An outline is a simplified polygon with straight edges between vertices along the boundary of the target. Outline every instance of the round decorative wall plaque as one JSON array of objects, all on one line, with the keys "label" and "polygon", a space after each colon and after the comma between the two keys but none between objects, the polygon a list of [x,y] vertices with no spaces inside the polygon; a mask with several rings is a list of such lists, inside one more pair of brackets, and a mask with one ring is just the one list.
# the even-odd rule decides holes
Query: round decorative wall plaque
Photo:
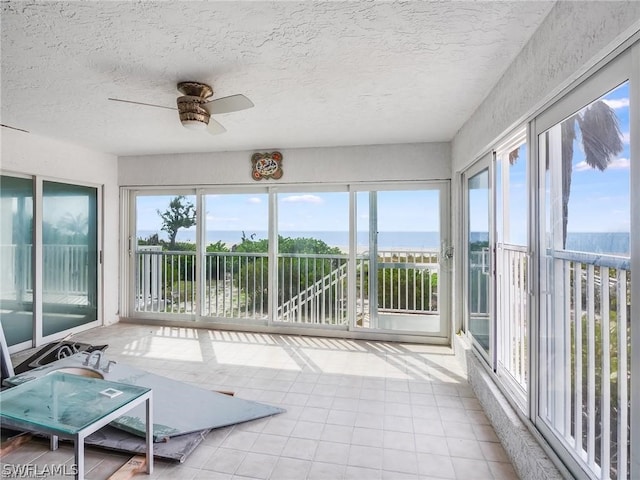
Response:
[{"label": "round decorative wall plaque", "polygon": [[279,179],[283,176],[282,163],[283,155],[277,151],[272,152],[262,153],[254,153],[251,158],[252,166],[252,178],[255,180],[270,179]]}]

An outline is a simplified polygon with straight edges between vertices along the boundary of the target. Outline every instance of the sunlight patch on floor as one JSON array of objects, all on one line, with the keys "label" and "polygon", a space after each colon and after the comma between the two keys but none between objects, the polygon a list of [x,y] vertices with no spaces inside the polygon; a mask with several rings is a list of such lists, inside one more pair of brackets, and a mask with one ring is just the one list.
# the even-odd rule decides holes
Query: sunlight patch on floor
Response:
[{"label": "sunlight patch on floor", "polygon": [[405,372],[386,361],[384,357],[373,355],[369,352],[332,352],[329,356],[326,350],[315,349],[311,348],[300,348],[301,353],[320,369],[323,373],[334,374],[368,376],[385,376],[393,378],[408,378]]},{"label": "sunlight patch on floor", "polygon": [[302,369],[295,360],[281,347],[273,345],[244,344],[230,348],[228,344],[222,343],[223,344],[214,343],[212,347],[218,364],[240,365],[254,367],[264,367],[265,365],[276,366],[280,369],[287,370],[294,370],[298,371]]},{"label": "sunlight patch on floor", "polygon": [[130,341],[123,349],[123,355],[166,360],[175,360],[193,362],[202,362],[203,358],[199,342],[196,338],[156,337],[151,337]]}]

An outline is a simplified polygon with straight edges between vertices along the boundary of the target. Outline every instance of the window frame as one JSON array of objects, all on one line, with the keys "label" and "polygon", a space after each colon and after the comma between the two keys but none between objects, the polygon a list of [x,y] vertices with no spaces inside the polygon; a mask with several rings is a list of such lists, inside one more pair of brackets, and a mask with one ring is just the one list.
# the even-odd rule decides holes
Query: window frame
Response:
[{"label": "window frame", "polygon": [[[530,309],[530,338],[529,417],[551,447],[574,475],[595,478],[592,472],[585,470],[578,455],[564,445],[557,435],[542,417],[540,399],[542,362],[542,319],[547,295],[543,289],[543,268],[545,245],[546,218],[543,208],[546,202],[545,167],[542,163],[539,155],[541,135],[615,88],[628,81],[630,94],[630,105],[640,105],[640,68],[640,45],[636,43],[583,80],[531,120],[529,137],[531,168],[535,173],[532,196],[530,231],[533,258],[532,267],[533,280],[532,287],[533,300]],[[640,189],[630,188],[631,215],[630,247],[631,267],[631,319],[637,314],[637,307],[633,309],[634,299],[637,306],[640,299],[640,282],[638,276],[640,265],[640,242],[632,241],[640,235]],[[631,372],[631,416],[630,420],[631,432],[631,466],[630,479],[640,474],[640,445],[640,400],[637,385],[638,373],[637,369]],[[640,169],[638,165],[640,138],[638,116],[630,112],[630,136],[635,140],[630,144],[631,164],[630,179],[631,185],[640,185]],[[631,322],[631,345],[640,345],[640,330],[636,322]],[[632,357],[628,359],[630,365],[640,365],[640,349],[632,349]]]}]

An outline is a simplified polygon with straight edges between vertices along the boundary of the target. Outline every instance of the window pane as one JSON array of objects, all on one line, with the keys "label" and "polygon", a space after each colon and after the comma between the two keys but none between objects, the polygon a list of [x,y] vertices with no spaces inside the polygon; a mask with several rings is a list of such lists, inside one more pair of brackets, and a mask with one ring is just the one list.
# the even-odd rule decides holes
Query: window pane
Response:
[{"label": "window pane", "polygon": [[97,320],[97,277],[98,267],[97,234],[97,192],[95,188],[44,181],[43,187],[43,335],[45,336]]},{"label": "window pane", "polygon": [[32,263],[33,182],[29,179],[1,176],[0,181],[0,308],[0,318],[8,346],[31,340],[33,335],[33,296]]},{"label": "window pane", "polygon": [[219,318],[268,319],[268,218],[269,210],[268,194],[258,194],[229,194],[207,195],[205,201],[206,254],[203,264],[205,285],[202,314],[210,317]]},{"label": "window pane", "polygon": [[523,144],[498,159],[498,165],[505,170],[506,176],[501,177],[504,181],[498,185],[497,197],[498,201],[497,207],[498,215],[498,241],[514,245],[526,245],[528,228],[527,222],[528,216],[527,163],[527,145]]},{"label": "window pane", "polygon": [[376,192],[377,216],[377,244],[376,277],[377,320],[375,327],[386,330],[420,332],[438,335],[442,329],[440,313],[440,247],[441,243],[440,220],[440,189],[410,190],[380,191]]},{"label": "window pane", "polygon": [[470,333],[484,351],[489,353],[491,349],[490,344],[491,325],[490,321],[490,306],[491,254],[489,246],[490,213],[489,180],[489,170],[485,169],[472,177],[468,181],[468,203],[467,207],[468,217],[468,283],[468,325]]},{"label": "window pane", "polygon": [[601,478],[626,479],[629,471],[630,325],[630,302],[631,280],[629,245],[630,219],[630,193],[629,90],[625,83],[540,135],[540,164],[544,172],[545,196],[542,214],[545,221],[542,242],[546,246],[541,263],[542,296],[540,388],[540,415],[560,440],[577,453],[574,458],[584,458],[584,467]]},{"label": "window pane", "polygon": [[551,213],[556,215],[549,217],[547,244],[559,248],[575,251],[621,255],[629,256],[630,205],[629,87],[625,83],[548,131],[551,164],[546,175],[555,175],[563,180],[554,184],[554,190],[547,181],[547,196],[550,202],[555,202],[563,208]]},{"label": "window pane", "polygon": [[346,325],[348,321],[347,312],[347,266],[349,243],[349,197],[347,192],[313,193],[278,194],[278,289],[276,301],[277,309],[275,317],[278,321],[298,323],[329,325]]},{"label": "window pane", "polygon": [[[496,231],[498,240],[496,246],[496,271],[497,359],[499,367],[499,374],[508,373],[507,379],[512,380],[518,388],[514,391],[520,394],[519,400],[524,404],[527,386],[528,366],[527,338],[528,324],[527,317],[529,296],[527,252],[528,236],[527,143],[519,144],[513,144],[498,154],[496,164]],[[520,133],[514,141],[524,142],[524,133]]]},{"label": "window pane", "polygon": [[196,222],[195,195],[151,195],[136,197],[136,279],[135,312],[156,312],[180,314],[195,313],[196,309]]}]

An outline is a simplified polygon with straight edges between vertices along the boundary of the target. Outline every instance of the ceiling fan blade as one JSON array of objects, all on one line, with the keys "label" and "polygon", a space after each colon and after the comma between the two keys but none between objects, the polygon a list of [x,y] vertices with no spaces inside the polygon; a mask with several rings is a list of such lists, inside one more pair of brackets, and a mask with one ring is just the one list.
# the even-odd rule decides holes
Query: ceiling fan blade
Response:
[{"label": "ceiling fan blade", "polygon": [[215,99],[203,105],[210,114],[217,114],[230,113],[254,107],[254,103],[245,96],[241,94],[238,94]]},{"label": "ceiling fan blade", "polygon": [[161,105],[151,104],[146,103],[121,99],[113,98],[108,98],[108,100],[113,101],[125,103],[135,104],[138,105],[154,107],[168,109],[176,111],[178,109],[174,107],[169,107]]},{"label": "ceiling fan blade", "polygon": [[216,121],[212,118],[210,118],[209,121],[207,128],[208,133],[212,135],[216,135],[224,133],[226,131],[225,127],[218,122]]}]

